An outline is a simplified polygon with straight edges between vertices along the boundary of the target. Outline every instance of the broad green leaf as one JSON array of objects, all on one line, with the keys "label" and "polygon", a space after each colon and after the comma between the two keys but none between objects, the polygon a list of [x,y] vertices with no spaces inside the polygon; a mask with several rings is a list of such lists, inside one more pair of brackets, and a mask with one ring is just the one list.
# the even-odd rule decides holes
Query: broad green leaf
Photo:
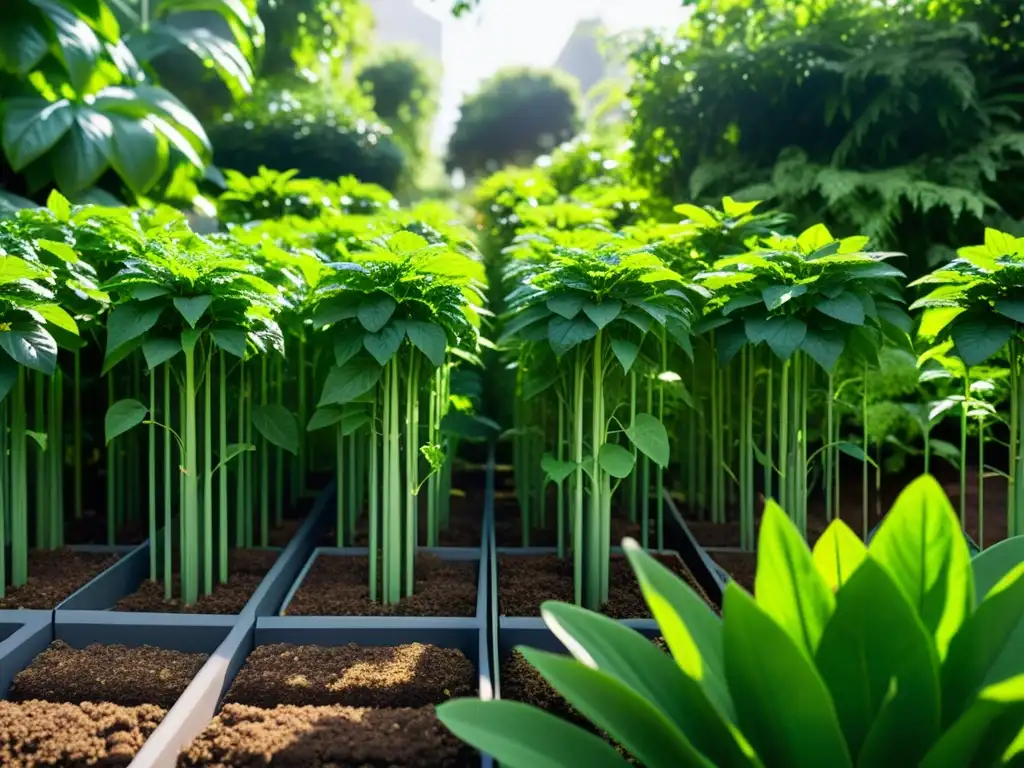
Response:
[{"label": "broad green leaf", "polygon": [[377,361],[381,366],[386,365],[400,348],[405,336],[405,329],[404,324],[395,322],[386,326],[377,332],[368,332],[363,338],[363,346]]},{"label": "broad green leaf", "polygon": [[748,340],[744,325],[740,322],[734,322],[716,330],[714,338],[719,364],[724,367],[730,363],[746,344]]},{"label": "broad green leaf", "polygon": [[818,223],[809,228],[800,234],[797,239],[798,244],[803,253],[809,254],[833,242],[835,239],[824,224]]},{"label": "broad green leaf", "polygon": [[343,365],[351,359],[363,349],[363,345],[364,333],[360,331],[355,332],[347,332],[337,335],[335,339],[334,346],[335,359],[336,365]]},{"label": "broad green leaf", "polygon": [[306,430],[310,432],[332,426],[340,422],[345,414],[342,408],[334,406],[320,407],[316,410],[306,426]]},{"label": "broad green leaf", "polygon": [[588,300],[584,302],[582,308],[587,317],[599,328],[603,328],[618,317],[622,309],[622,302],[612,299],[607,299],[600,303],[595,303]]},{"label": "broad green leaf", "polygon": [[622,365],[624,373],[629,373],[639,353],[639,347],[634,343],[626,339],[618,338],[613,336],[610,341],[612,350],[621,365]]},{"label": "broad green leaf", "polygon": [[162,312],[163,307],[146,304],[123,304],[115,307],[111,310],[107,320],[107,333],[106,356],[110,357],[114,352],[128,343],[140,337],[155,326]]},{"label": "broad green leaf", "polygon": [[65,310],[57,304],[43,304],[33,307],[32,312],[40,318],[52,333],[56,329],[66,332],[75,336],[79,336],[79,329],[77,324],[73,317]]},{"label": "broad green leaf", "polygon": [[292,412],[282,405],[271,404],[254,406],[252,412],[252,422],[257,431],[271,444],[286,450],[294,455],[298,453],[299,445],[299,428],[296,418]]},{"label": "broad green leaf", "polygon": [[583,308],[586,297],[583,293],[571,292],[573,293],[563,293],[552,297],[547,300],[546,305],[549,310],[567,320],[572,320],[580,313]]},{"label": "broad green leaf", "polygon": [[578,661],[610,675],[653,704],[681,729],[697,750],[708,757],[717,766],[754,766],[760,764],[740,735],[711,703],[699,682],[683,674],[672,658],[635,631],[608,617],[565,603],[545,602],[541,612],[546,624]]},{"label": "broad green leaf", "polygon": [[144,195],[157,183],[167,170],[169,155],[168,142],[158,132],[153,122],[147,119],[139,119],[110,113],[107,118],[112,124],[109,158],[111,166],[136,195]]},{"label": "broad green leaf", "polygon": [[466,698],[443,703],[436,708],[438,719],[459,738],[479,750],[491,756],[500,764],[509,768],[564,768],[575,765],[584,765],[588,768],[626,768],[629,764],[601,738],[540,709],[519,702],[507,701],[483,701]]},{"label": "broad green leaf", "polygon": [[226,446],[225,454],[219,458],[221,467],[244,453],[256,451],[256,446],[248,443],[235,443]]},{"label": "broad green leaf", "polygon": [[950,724],[963,713],[981,689],[1024,674],[1024,573],[1024,562],[1020,562],[989,592],[973,614],[969,616],[950,644],[949,651],[942,668],[943,723]]},{"label": "broad green leaf", "polygon": [[0,255],[0,285],[12,283],[25,279],[44,277],[47,273],[45,269],[18,257],[6,255]]},{"label": "broad green leaf", "polygon": [[785,285],[768,286],[762,289],[761,293],[764,304],[770,311],[774,311],[792,299],[803,295],[807,293],[807,286],[803,284]]},{"label": "broad green leaf", "polygon": [[761,205],[761,201],[757,201],[743,202],[734,200],[731,196],[727,196],[723,198],[723,210],[726,215],[733,218],[738,218],[750,213],[758,206]]},{"label": "broad green leaf", "polygon": [[847,743],[855,760],[861,765],[917,765],[939,734],[940,720],[939,664],[929,634],[921,624],[903,593],[880,566],[868,557],[849,578],[837,594],[835,611],[823,634],[814,659],[817,669],[831,693]]},{"label": "broad green leaf", "polygon": [[235,357],[244,358],[248,342],[246,332],[239,329],[213,329],[211,332],[214,342],[225,352]]},{"label": "broad green leaf", "polygon": [[976,600],[977,604],[1020,563],[1024,561],[1024,536],[1016,536],[998,543],[986,549],[972,559],[972,568],[974,579]]},{"label": "broad green leaf", "polygon": [[212,302],[212,298],[209,294],[195,297],[174,297],[173,302],[175,307],[181,315],[188,323],[190,327],[195,328],[198,322],[209,308]]},{"label": "broad green leaf", "polygon": [[673,211],[681,215],[687,219],[702,227],[715,229],[719,226],[717,221],[711,213],[702,208],[692,204],[681,204],[674,206]]},{"label": "broad green leaf", "polygon": [[832,522],[814,545],[812,556],[815,566],[828,588],[835,592],[850,578],[867,556],[867,547],[843,520],[836,519]]},{"label": "broad green leaf", "polygon": [[623,549],[636,575],[646,602],[676,662],[684,674],[701,683],[710,700],[729,720],[733,720],[733,706],[726,683],[722,639],[722,622],[700,596],[667,568],[642,549],[635,540],[627,538],[622,543]]},{"label": "broad green leaf", "polygon": [[3,122],[2,143],[4,152],[12,169],[17,173],[43,155],[57,144],[74,122],[74,108],[66,98],[51,103],[43,99],[10,99],[6,105]]},{"label": "broad green leaf", "polygon": [[380,331],[389,321],[397,307],[397,303],[394,298],[386,294],[376,293],[364,299],[357,309],[356,315],[366,331],[373,333]]},{"label": "broad green leaf", "polygon": [[835,608],[835,597],[818,572],[806,543],[786,513],[772,500],[767,500],[760,529],[755,587],[757,605],[781,627],[805,653],[812,657],[815,652],[822,634]]},{"label": "broad green leaf", "polygon": [[834,444],[838,451],[855,459],[855,460],[867,463],[872,466],[877,467],[877,463],[865,453],[862,447],[856,444],[847,441],[844,441]]},{"label": "broad green leaf", "polygon": [[448,340],[444,329],[432,323],[413,321],[407,321],[404,326],[410,342],[426,356],[434,366],[439,367],[444,364]]},{"label": "broad green leaf", "polygon": [[333,296],[318,303],[314,310],[312,319],[314,327],[322,328],[340,321],[356,317],[358,310],[356,303],[356,297],[352,294],[343,294]]},{"label": "broad green leaf", "polygon": [[832,373],[838,360],[845,348],[845,340],[841,332],[823,330],[810,327],[800,348],[805,352],[828,373]]},{"label": "broad green leaf", "polygon": [[560,315],[551,318],[548,327],[548,340],[556,356],[560,357],[581,343],[595,337],[599,330],[596,325],[584,316],[580,315],[573,319],[569,320]]},{"label": "broad green leaf", "polygon": [[46,375],[52,375],[56,367],[57,357],[57,344],[51,335],[41,326],[31,323],[18,323],[12,325],[10,330],[0,332],[0,348],[8,354],[12,360],[30,369],[42,372]]},{"label": "broad green leaf", "polygon": [[63,242],[43,239],[36,240],[36,246],[68,263],[75,264],[81,262],[78,253],[71,246]]},{"label": "broad green leaf", "polygon": [[865,314],[863,305],[856,295],[848,291],[844,291],[834,298],[824,298],[815,305],[815,309],[828,316],[847,324],[858,326],[863,325],[865,321]]},{"label": "broad green leaf", "polygon": [[505,322],[502,328],[502,332],[498,340],[500,344],[517,333],[533,324],[549,317],[551,313],[544,304],[540,306],[534,306],[519,312],[514,315]]},{"label": "broad green leaf", "polygon": [[925,475],[912,482],[901,493],[869,546],[869,555],[882,566],[902,589],[928,631],[934,635],[940,658],[945,658],[950,642],[974,608],[974,590],[969,551],[957,518],[945,492],[933,477]]},{"label": "broad green leaf", "polygon": [[145,301],[170,294],[170,289],[164,286],[150,283],[143,283],[134,285],[130,287],[130,294],[133,299],[140,301]]},{"label": "broad green leaf", "polygon": [[343,437],[346,437],[358,431],[361,427],[370,422],[370,414],[364,411],[346,412],[342,420],[340,429]]},{"label": "broad green leaf", "polygon": [[1002,315],[1019,323],[1024,323],[1024,300],[1012,300],[1002,299],[996,301],[993,307],[995,311]]},{"label": "broad green leaf", "polygon": [[980,317],[974,316],[969,318],[965,316],[957,319],[951,330],[951,335],[957,354],[966,366],[970,367],[984,363],[1000,351],[1010,338],[1013,332],[1013,325],[1004,320],[989,316]]},{"label": "broad green leaf", "polygon": [[58,221],[65,222],[69,220],[71,213],[71,204],[58,190],[51,190],[47,199],[47,207],[54,215]]},{"label": "broad green leaf", "polygon": [[783,629],[764,613],[744,590],[733,582],[728,582],[724,594],[723,642],[726,678],[735,708],[738,725],[765,765],[792,768],[851,768],[852,760],[843,736],[835,706],[825,684],[809,658]]},{"label": "broad green leaf", "polygon": [[604,443],[598,453],[598,459],[601,469],[613,477],[621,479],[627,477],[632,472],[635,462],[635,455],[618,444]]},{"label": "broad green leaf", "polygon": [[110,165],[108,160],[112,130],[111,123],[106,116],[87,108],[80,107],[74,123],[55,148],[52,155],[53,159],[54,176],[60,189],[69,195],[77,195],[95,184]]},{"label": "broad green leaf", "polygon": [[332,367],[329,373],[322,392],[319,406],[348,403],[371,390],[379,382],[383,369],[373,358],[358,355],[344,365]]},{"label": "broad green leaf", "polygon": [[637,413],[631,425],[625,429],[628,438],[636,448],[662,468],[668,467],[669,459],[669,442],[667,433],[663,424],[655,417],[646,413]]},{"label": "broad green leaf", "polygon": [[986,766],[1003,765],[1001,758],[1011,745],[1019,741],[1024,719],[1024,675],[984,688],[967,711],[950,727],[946,729],[920,764],[918,768],[947,768],[951,766]]},{"label": "broad green leaf", "polygon": [[966,311],[964,307],[939,307],[927,309],[921,313],[918,329],[918,334],[921,338],[931,340],[937,336],[954,320]]},{"label": "broad green leaf", "polygon": [[543,456],[541,462],[541,467],[549,479],[559,485],[576,470],[576,463],[569,461],[560,461],[549,453]]},{"label": "broad green leaf", "polygon": [[751,343],[756,345],[763,341],[767,343],[778,358],[784,361],[789,359],[803,344],[807,331],[807,326],[805,322],[793,316],[775,316],[762,319],[751,318],[746,321],[746,334]]},{"label": "broad green leaf", "polygon": [[142,348],[149,370],[152,370],[176,356],[182,349],[180,338],[150,338],[143,342]]},{"label": "broad green leaf", "polygon": [[526,648],[520,648],[521,653],[570,704],[600,729],[610,735],[645,765],[661,766],[682,765],[714,768],[714,764],[701,755],[681,731],[661,710],[611,675],[599,670],[590,668],[567,656]]},{"label": "broad green leaf", "polygon": [[142,422],[148,413],[148,407],[136,399],[125,399],[113,403],[108,410],[105,417],[105,440],[107,444],[117,437],[133,428]]}]

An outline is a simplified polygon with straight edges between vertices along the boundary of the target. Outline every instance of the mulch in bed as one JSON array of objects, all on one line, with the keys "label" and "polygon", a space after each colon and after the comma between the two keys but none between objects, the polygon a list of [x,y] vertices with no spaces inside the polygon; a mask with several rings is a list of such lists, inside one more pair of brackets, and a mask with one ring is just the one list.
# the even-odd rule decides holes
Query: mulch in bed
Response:
[{"label": "mulch in bed", "polygon": [[249,658],[227,694],[227,702],[209,727],[180,755],[178,766],[220,768],[274,765],[282,768],[318,766],[354,768],[402,766],[406,768],[460,768],[474,764],[475,753],[450,733],[436,718],[434,706],[453,697],[471,695],[475,688],[475,667],[460,651],[419,644],[391,647],[356,646],[323,647],[280,644],[258,647]]},{"label": "mulch in bed", "polygon": [[[542,603],[549,600],[574,602],[573,560],[569,557],[561,559],[554,555],[498,555],[499,603],[500,616],[539,616]],[[631,567],[624,556],[612,555],[610,566],[610,588],[609,601],[601,608],[604,614],[615,619],[651,618],[650,612]],[[687,568],[675,557],[654,555],[660,562],[669,568],[700,594],[713,609],[718,609],[697,584]]]},{"label": "mulch in bed", "polygon": [[[183,606],[178,597],[169,601],[164,600],[164,584],[160,581],[146,580],[136,592],[121,599],[115,606],[115,611],[136,612],[203,614],[231,615],[240,613],[280,555],[280,551],[258,549],[232,550],[229,555],[229,576],[227,584],[215,584],[212,594],[200,596],[197,602],[190,606]],[[180,576],[174,576],[173,595],[180,596],[181,592]]]},{"label": "mulch in bed", "polygon": [[369,597],[369,559],[361,556],[335,556],[322,554],[317,558],[286,610],[287,615],[326,616],[416,616],[471,617],[477,612],[477,561],[446,561],[429,554],[417,555],[415,567],[416,580],[414,594],[392,605],[371,601]]},{"label": "mulch in bed", "polygon": [[120,556],[115,554],[82,553],[66,548],[55,550],[33,550],[29,552],[28,581],[24,586],[9,589],[5,598],[0,601],[0,610],[22,609],[52,610],[60,603],[116,562]]},{"label": "mulch in bed", "polygon": [[0,702],[0,764],[7,768],[41,768],[45,766],[127,766],[207,659],[207,654],[190,654],[145,646],[133,648],[117,645],[95,645],[76,650],[58,640],[15,677],[7,701]]}]

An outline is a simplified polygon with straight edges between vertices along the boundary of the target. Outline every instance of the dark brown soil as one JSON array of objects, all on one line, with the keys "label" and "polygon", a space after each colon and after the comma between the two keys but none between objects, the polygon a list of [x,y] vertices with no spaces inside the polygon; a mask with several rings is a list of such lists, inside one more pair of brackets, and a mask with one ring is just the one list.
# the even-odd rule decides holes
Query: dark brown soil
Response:
[{"label": "dark brown soil", "polygon": [[84,702],[80,704],[58,703],[34,700],[21,702],[0,701],[0,764],[6,768],[38,768],[57,766],[71,768],[127,766],[167,713],[164,709],[151,705],[125,707],[107,703]]},{"label": "dark brown soil", "polygon": [[341,707],[303,707],[285,706],[269,709],[227,703],[210,725],[178,758],[180,768],[262,768],[271,764],[275,768],[456,768],[473,765],[477,759],[474,752],[453,735],[437,720],[433,706],[401,709],[365,709]]},{"label": "dark brown soil", "polygon": [[[240,613],[281,553],[276,550],[250,549],[232,551],[229,556],[229,576],[227,584],[215,584],[212,594],[201,596],[195,605],[183,606],[178,598],[168,601],[164,600],[164,586],[161,581],[146,580],[136,592],[118,601],[114,610],[130,612],[176,613],[230,615]],[[180,577],[174,576],[174,595],[181,595]]]},{"label": "dark brown soil", "polygon": [[[541,604],[548,600],[574,602],[573,562],[571,558],[559,558],[553,555],[534,556],[528,555],[498,555],[499,613],[505,616],[539,616]],[[622,556],[612,556],[610,568],[610,590],[609,599],[602,609],[603,613],[615,619],[650,618],[650,613],[628,561]],[[696,582],[685,566],[676,557],[658,556],[659,560],[702,596],[709,605],[717,609]]]},{"label": "dark brown soil", "polygon": [[74,649],[61,641],[55,641],[26,668],[15,677],[7,698],[12,701],[44,700],[57,703],[110,702],[126,707],[152,705],[170,708],[208,658],[207,654],[191,654],[146,646],[131,648],[120,645],[91,645],[84,649]]},{"label": "dark brown soil", "polygon": [[117,561],[120,556],[115,554],[82,553],[65,548],[56,550],[33,550],[29,552],[28,579],[26,585],[8,590],[7,596],[0,601],[0,610],[33,609],[52,610],[61,602]]},{"label": "dark brown soil", "polygon": [[444,561],[432,555],[420,555],[416,558],[414,594],[393,605],[387,605],[369,600],[369,559],[364,557],[322,555],[317,558],[286,611],[288,615],[325,616],[420,616],[465,617],[475,616],[477,595],[477,563]]},{"label": "dark brown soil", "polygon": [[376,707],[392,708],[429,706],[455,697],[472,695],[476,688],[474,665],[458,650],[415,643],[396,647],[347,645],[337,647],[303,646],[280,644],[256,647],[237,676],[226,697],[228,702],[271,708],[278,705]]},{"label": "dark brown soil", "polygon": [[739,551],[735,552],[716,552],[708,553],[710,557],[740,585],[753,595],[757,561],[756,553]]},{"label": "dark brown soil", "polygon": [[269,546],[283,548],[287,546],[301,527],[305,522],[305,518],[284,518],[280,525],[273,527],[269,532],[268,538]]}]

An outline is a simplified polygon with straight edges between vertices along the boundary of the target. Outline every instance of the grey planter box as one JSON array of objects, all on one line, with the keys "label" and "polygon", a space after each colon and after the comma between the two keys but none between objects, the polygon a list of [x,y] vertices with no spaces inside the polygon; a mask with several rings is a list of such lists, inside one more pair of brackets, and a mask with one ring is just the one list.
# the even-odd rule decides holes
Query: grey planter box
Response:
[{"label": "grey planter box", "polygon": [[0,617],[0,698],[6,698],[11,684],[15,676],[49,645],[53,638],[52,611],[5,611]]}]

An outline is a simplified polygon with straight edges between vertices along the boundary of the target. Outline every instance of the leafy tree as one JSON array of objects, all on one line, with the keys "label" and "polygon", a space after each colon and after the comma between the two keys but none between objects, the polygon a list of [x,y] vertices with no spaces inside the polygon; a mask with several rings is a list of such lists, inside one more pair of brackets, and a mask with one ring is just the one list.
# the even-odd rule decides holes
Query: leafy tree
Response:
[{"label": "leafy tree", "polygon": [[449,145],[447,164],[450,169],[458,168],[471,175],[497,170],[503,164],[529,164],[539,155],[573,136],[580,128],[578,87],[569,77],[550,71],[522,68],[510,68],[500,71],[482,84],[479,90],[467,98],[462,106],[461,115]]}]

